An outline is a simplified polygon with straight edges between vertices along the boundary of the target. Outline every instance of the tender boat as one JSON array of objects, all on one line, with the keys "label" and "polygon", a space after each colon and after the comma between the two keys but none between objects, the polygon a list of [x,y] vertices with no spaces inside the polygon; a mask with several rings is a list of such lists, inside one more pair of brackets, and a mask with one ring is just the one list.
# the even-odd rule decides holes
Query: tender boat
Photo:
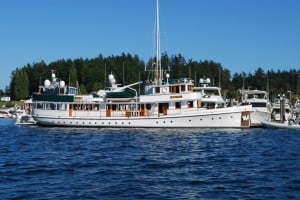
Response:
[{"label": "tender boat", "polygon": [[[292,109],[289,100],[286,98],[276,98],[272,104],[271,120],[277,122],[282,121],[282,120],[285,121],[288,115],[289,116],[290,114]],[[270,120],[266,120],[269,121],[271,121]]]},{"label": "tender boat", "polygon": [[290,129],[299,129],[300,131],[300,111],[299,107],[296,106],[296,103],[294,109],[291,108],[288,99],[284,98],[281,97],[274,102],[271,121],[263,121],[262,124],[265,128],[271,128]]},{"label": "tender boat", "polygon": [[[140,94],[133,86],[142,82],[138,82],[124,86],[115,85],[115,81],[111,81],[111,88],[100,91],[97,96],[93,95],[79,95],[77,88],[66,86],[64,81],[58,81],[54,71],[52,71],[52,81],[46,80],[38,93],[33,94],[32,115],[38,125],[51,126],[93,127],[125,127],[129,128],[144,127],[149,127],[153,128],[160,127],[174,128],[178,127],[193,128],[249,128],[250,124],[250,117],[251,105],[237,106],[233,107],[217,106],[203,106],[209,98],[199,91],[194,91],[195,86],[193,80],[186,78],[171,79],[169,74],[164,74],[161,68],[159,44],[159,21],[158,2],[157,0],[156,21],[156,54],[154,64],[154,81],[149,81],[145,87],[144,94]],[[111,73],[109,79],[114,80]]]},{"label": "tender boat", "polygon": [[24,109],[19,109],[17,113],[16,111],[16,120],[15,124],[18,125],[35,125],[36,123],[36,122],[33,118],[31,114],[32,106],[32,99],[31,99],[24,101]]},{"label": "tender boat", "polygon": [[21,115],[17,115],[16,121],[15,124],[18,125],[35,125],[36,123],[37,122],[33,119],[32,115],[28,114],[23,114]]},{"label": "tender boat", "polygon": [[300,111],[298,110],[293,110],[288,117],[288,119],[281,122],[279,121],[263,121],[262,123],[265,128],[272,128],[289,129],[296,129],[300,130]]},{"label": "tender boat", "polygon": [[291,124],[287,122],[284,123],[274,122],[263,121],[262,124],[265,128],[284,129],[296,129],[300,130],[300,124]]}]

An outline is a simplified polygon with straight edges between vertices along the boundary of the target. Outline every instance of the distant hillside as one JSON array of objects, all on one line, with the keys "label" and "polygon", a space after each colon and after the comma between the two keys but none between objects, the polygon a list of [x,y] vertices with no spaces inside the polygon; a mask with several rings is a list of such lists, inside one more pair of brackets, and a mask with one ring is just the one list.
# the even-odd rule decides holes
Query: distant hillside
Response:
[{"label": "distant hillside", "polygon": [[[82,93],[89,93],[104,88],[108,85],[107,78],[109,73],[113,73],[118,83],[127,84],[139,81],[153,80],[153,76],[149,72],[153,63],[150,58],[147,62],[141,60],[138,55],[124,54],[118,56],[110,56],[105,58],[101,55],[95,58],[89,59],[78,58],[73,60],[69,59],[65,60],[58,60],[47,64],[43,61],[36,63],[26,65],[21,68],[17,69],[12,72],[11,81],[9,88],[9,92],[12,99],[18,100],[28,98],[32,93],[37,91],[39,85],[43,84],[45,79],[51,79],[51,70],[55,70],[57,77],[64,81],[68,84],[74,86],[79,86]],[[213,61],[202,61],[186,60],[181,54],[169,56],[164,52],[161,60],[163,70],[171,74],[171,78],[184,77],[194,79],[197,85],[199,79],[204,77],[211,78],[213,84],[217,86],[221,85],[224,96],[228,98],[238,98],[237,89],[246,88],[266,90],[269,89],[271,96],[275,96],[279,93],[288,95],[288,91],[292,91],[293,94],[299,94],[300,80],[300,70],[292,69],[285,71],[270,71],[266,72],[259,68],[252,74],[243,72],[231,75],[229,70],[222,67],[222,65]]]}]

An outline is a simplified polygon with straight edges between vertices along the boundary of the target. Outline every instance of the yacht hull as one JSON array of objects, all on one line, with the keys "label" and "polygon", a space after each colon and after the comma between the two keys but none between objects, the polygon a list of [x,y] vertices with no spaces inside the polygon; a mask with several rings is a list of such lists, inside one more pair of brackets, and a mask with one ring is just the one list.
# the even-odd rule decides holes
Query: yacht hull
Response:
[{"label": "yacht hull", "polygon": [[160,128],[164,127],[169,128],[238,128],[248,128],[250,125],[250,112],[248,107],[243,107],[237,108],[231,107],[233,108],[225,108],[210,110],[204,110],[200,112],[190,113],[187,115],[168,115],[146,116],[115,117],[72,117],[62,116],[65,114],[61,113],[60,115],[53,116],[41,113],[37,113],[33,116],[39,125],[50,126],[57,126],[80,127],[110,127],[143,128]]}]

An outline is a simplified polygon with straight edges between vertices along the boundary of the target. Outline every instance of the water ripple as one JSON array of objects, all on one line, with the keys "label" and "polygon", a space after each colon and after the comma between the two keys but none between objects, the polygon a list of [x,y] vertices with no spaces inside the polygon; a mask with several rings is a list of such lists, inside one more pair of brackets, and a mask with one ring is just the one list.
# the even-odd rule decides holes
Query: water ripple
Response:
[{"label": "water ripple", "polygon": [[15,126],[12,120],[0,120],[0,132],[1,136],[0,145],[0,199],[300,199],[300,134],[296,131],[281,130],[249,129],[244,130],[234,129],[217,130],[219,129],[99,129],[27,127]]}]

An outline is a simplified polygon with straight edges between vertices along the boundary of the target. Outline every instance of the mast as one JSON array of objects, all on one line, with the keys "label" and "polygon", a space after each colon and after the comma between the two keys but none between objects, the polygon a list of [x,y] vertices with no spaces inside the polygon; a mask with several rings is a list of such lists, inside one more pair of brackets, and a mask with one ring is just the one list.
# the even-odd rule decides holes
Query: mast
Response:
[{"label": "mast", "polygon": [[155,71],[155,79],[154,81],[156,85],[161,84],[162,72],[161,68],[160,51],[160,34],[159,25],[160,27],[159,20],[159,0],[156,0],[156,20],[155,27],[156,35],[155,33],[156,45],[156,54]]}]

